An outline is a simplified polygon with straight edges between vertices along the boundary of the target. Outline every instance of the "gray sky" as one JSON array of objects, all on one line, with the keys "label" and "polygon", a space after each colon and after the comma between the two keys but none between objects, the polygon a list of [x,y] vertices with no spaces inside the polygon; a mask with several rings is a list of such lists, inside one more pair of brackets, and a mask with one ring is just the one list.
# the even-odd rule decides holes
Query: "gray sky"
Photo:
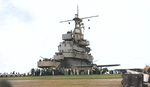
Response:
[{"label": "gray sky", "polygon": [[[38,56],[42,56],[48,58],[52,58],[55,52],[58,52],[58,47],[57,47],[62,40],[62,34],[65,34],[66,32],[74,29],[74,21],[69,25],[66,23],[58,23],[61,21],[73,19],[73,18],[76,13],[77,3],[79,6],[79,17],[84,17],[98,15],[100,16],[97,18],[92,18],[90,22],[86,20],[82,21],[85,23],[86,30],[85,28],[84,35],[85,39],[90,40],[90,46],[88,46],[92,48],[91,54],[92,54],[95,60],[99,60],[94,63],[101,64],[110,64],[117,63],[122,65],[118,67],[110,68],[108,69],[121,68],[139,68],[137,67],[143,68],[146,64],[150,65],[150,45],[149,47],[150,41],[150,34],[149,36],[150,30],[150,1],[148,0],[87,0],[43,0],[0,0],[0,63],[0,73],[16,71],[21,73],[30,71],[31,68],[37,68],[37,61],[41,58]],[[91,29],[86,29],[91,26]]]}]

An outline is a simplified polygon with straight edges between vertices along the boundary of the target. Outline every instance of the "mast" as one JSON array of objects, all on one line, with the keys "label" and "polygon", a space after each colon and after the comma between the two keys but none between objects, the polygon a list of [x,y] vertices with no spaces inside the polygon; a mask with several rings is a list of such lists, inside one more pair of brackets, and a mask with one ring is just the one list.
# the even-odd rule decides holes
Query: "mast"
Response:
[{"label": "mast", "polygon": [[[73,29],[79,29],[81,31],[82,28],[85,28],[81,26],[85,26],[84,25],[82,22],[83,19],[93,18],[94,17],[98,17],[98,15],[94,16],[85,17],[83,18],[79,18],[79,9],[77,4],[77,14],[75,14],[75,17],[71,20],[60,21],[60,23],[67,22],[71,23],[68,21],[75,21],[75,28]],[[81,33],[82,35],[82,32]]]}]

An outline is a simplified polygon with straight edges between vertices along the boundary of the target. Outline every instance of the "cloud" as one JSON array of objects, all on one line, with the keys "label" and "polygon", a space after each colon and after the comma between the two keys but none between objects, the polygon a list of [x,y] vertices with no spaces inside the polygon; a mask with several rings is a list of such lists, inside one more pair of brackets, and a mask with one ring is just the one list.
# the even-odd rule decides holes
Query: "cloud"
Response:
[{"label": "cloud", "polygon": [[14,22],[12,21],[16,19],[19,20],[21,22],[26,22],[26,23],[31,21],[32,18],[29,12],[19,8],[15,6],[11,3],[8,1],[2,1],[2,3],[0,5],[1,5],[0,10],[0,16],[1,14],[0,18],[1,22],[0,20],[0,25],[5,25],[9,22]]}]

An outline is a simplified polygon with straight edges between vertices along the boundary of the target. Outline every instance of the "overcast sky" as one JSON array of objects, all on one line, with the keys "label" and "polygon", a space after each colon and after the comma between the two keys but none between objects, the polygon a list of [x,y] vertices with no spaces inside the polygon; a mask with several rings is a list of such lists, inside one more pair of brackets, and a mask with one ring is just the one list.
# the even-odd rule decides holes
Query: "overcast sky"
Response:
[{"label": "overcast sky", "polygon": [[[52,58],[56,51],[58,53],[58,47],[59,43],[63,41],[62,38],[62,34],[65,34],[66,32],[74,29],[74,21],[70,25],[67,23],[58,23],[61,21],[73,19],[76,13],[77,3],[79,6],[79,17],[85,17],[98,15],[100,16],[96,18],[92,18],[89,23],[86,18],[84,21],[86,28],[84,32],[84,38],[90,41],[90,46],[92,50],[91,53],[94,57],[94,61],[97,60],[95,63],[99,65],[104,64],[112,64],[117,63],[122,65],[118,67],[110,68],[108,69],[123,68],[144,68],[145,64],[150,65],[150,20],[150,1],[148,0],[87,0],[28,0],[0,0],[0,73],[9,72],[7,73],[15,71],[23,73],[31,70],[31,68],[37,68],[37,62],[40,58],[40,56],[48,58]],[[89,26],[92,29],[88,29]]]}]

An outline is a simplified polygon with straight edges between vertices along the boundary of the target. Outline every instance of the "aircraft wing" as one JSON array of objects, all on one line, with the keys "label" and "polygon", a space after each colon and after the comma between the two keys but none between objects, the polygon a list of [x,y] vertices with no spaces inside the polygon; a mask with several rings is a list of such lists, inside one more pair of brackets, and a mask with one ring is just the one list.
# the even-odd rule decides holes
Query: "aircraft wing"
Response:
[{"label": "aircraft wing", "polygon": [[97,65],[97,67],[107,67],[116,66],[120,66],[120,64],[109,64],[107,65]]}]

